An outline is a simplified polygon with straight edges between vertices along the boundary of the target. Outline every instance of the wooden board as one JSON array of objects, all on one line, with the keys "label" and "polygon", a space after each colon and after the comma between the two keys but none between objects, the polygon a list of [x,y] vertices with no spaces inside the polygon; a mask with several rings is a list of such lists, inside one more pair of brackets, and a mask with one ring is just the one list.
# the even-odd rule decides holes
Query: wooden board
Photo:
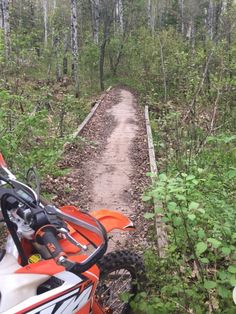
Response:
[{"label": "wooden board", "polygon": [[97,109],[100,105],[108,93],[112,88],[111,86],[110,86],[101,97],[95,104],[90,112],[84,120],[78,127],[76,131],[76,132],[73,133],[72,137],[74,138],[78,136],[91,119],[95,113]]},{"label": "wooden board", "polygon": [[[150,164],[150,168],[152,175],[151,180],[152,178],[152,183],[154,183],[156,179],[158,173],[156,160],[155,156],[155,152],[151,127],[150,123],[148,106],[145,106],[145,117],[147,134],[148,142],[149,160]],[[168,242],[168,238],[166,229],[166,225],[162,222],[162,219],[163,215],[157,214],[155,218],[155,225],[157,237],[157,242],[159,255],[160,257],[164,257],[165,253],[165,247],[167,246]],[[154,202],[154,209],[161,206],[161,204],[156,202],[155,204]]]}]

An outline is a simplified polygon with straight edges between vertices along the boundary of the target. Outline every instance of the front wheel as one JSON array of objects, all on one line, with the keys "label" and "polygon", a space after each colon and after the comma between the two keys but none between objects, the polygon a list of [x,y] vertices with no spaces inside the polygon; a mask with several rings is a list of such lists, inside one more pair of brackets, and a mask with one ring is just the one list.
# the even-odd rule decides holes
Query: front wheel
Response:
[{"label": "front wheel", "polygon": [[125,250],[119,251],[111,252],[101,258],[98,263],[101,273],[96,295],[99,302],[105,311],[105,313],[120,314],[125,314],[130,313],[130,308],[129,303],[138,291],[138,286],[140,282],[144,277],[144,265],[141,257],[135,253]]}]

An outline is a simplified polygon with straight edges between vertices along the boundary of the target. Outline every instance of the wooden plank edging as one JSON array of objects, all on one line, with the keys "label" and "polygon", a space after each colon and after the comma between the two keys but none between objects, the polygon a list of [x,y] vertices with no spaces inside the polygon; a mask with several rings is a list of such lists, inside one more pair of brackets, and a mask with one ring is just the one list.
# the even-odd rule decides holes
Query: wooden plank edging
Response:
[{"label": "wooden plank edging", "polygon": [[77,130],[73,133],[72,137],[75,138],[79,135],[91,119],[95,113],[97,109],[100,105],[104,99],[105,97],[112,88],[112,86],[110,86],[105,92],[102,96],[96,103],[93,107],[90,112],[80,125],[78,126]]},{"label": "wooden plank edging", "polygon": [[157,167],[156,163],[154,146],[153,141],[152,133],[149,116],[148,106],[145,106],[145,118],[147,134],[148,142],[148,147],[149,155],[150,167],[151,173],[155,176],[150,179],[152,179],[152,184],[154,181],[154,179],[157,174]]},{"label": "wooden plank edging", "polygon": [[[155,155],[155,151],[153,141],[152,131],[151,128],[149,116],[149,111],[148,106],[145,106],[145,117],[146,127],[148,142],[148,148],[149,156],[150,168],[152,175],[151,179],[153,184],[154,183],[158,173]],[[159,214],[157,214],[155,218],[155,224],[157,239],[158,252],[160,257],[164,257],[165,255],[165,247],[167,246],[168,242],[168,238],[166,229],[166,225],[162,222],[162,219],[163,215]],[[154,202],[154,209],[161,206],[161,204],[157,202]]]}]

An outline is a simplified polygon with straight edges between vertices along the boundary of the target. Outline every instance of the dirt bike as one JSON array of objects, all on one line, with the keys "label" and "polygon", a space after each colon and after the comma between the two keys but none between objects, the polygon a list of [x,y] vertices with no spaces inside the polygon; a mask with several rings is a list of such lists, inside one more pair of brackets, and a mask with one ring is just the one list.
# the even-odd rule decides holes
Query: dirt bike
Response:
[{"label": "dirt bike", "polygon": [[118,212],[105,209],[98,210],[90,213],[84,212],[73,206],[65,206],[58,208],[49,204],[44,204],[39,195],[39,189],[33,189],[28,185],[16,180],[16,178],[7,167],[2,155],[0,154],[0,205],[4,222],[9,232],[5,249],[0,251],[0,313],[11,314],[32,314],[36,313],[47,314],[54,313],[69,314],[73,313],[82,314],[128,313],[130,309],[129,304],[129,296],[124,303],[120,297],[121,292],[128,292],[128,296],[136,294],[137,288],[137,281],[143,270],[142,260],[138,255],[127,250],[111,252],[106,255],[108,239],[107,233],[116,228],[126,232],[134,229],[133,223],[124,215]]}]

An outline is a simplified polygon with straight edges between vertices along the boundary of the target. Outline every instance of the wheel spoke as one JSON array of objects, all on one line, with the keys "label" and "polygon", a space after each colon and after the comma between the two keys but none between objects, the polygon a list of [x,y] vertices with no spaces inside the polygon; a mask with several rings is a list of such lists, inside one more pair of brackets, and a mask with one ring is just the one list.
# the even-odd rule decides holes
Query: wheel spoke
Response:
[{"label": "wheel spoke", "polygon": [[[109,290],[113,290],[111,289],[118,284],[124,279],[122,276],[118,279],[116,281],[115,282],[113,278],[114,278],[112,275],[111,277],[110,274],[108,279],[110,279],[110,276],[112,280],[112,281],[108,288],[101,294],[105,295]],[[131,281],[131,277],[132,276],[128,275],[124,278],[127,278],[129,277]],[[118,277],[116,275],[115,278],[118,278]],[[110,280],[108,280],[109,283]],[[127,284],[126,282],[125,284]]]},{"label": "wheel spoke", "polygon": [[107,313],[120,314],[128,309],[128,302],[123,302],[120,297],[124,293],[130,293],[135,294],[137,290],[136,284],[139,277],[139,273],[137,277],[137,271],[142,271],[144,267],[141,258],[136,254],[127,250],[112,252],[103,257],[99,263],[99,266],[101,270],[101,276],[100,281],[98,285],[97,291],[97,295],[102,307],[107,310]]}]

